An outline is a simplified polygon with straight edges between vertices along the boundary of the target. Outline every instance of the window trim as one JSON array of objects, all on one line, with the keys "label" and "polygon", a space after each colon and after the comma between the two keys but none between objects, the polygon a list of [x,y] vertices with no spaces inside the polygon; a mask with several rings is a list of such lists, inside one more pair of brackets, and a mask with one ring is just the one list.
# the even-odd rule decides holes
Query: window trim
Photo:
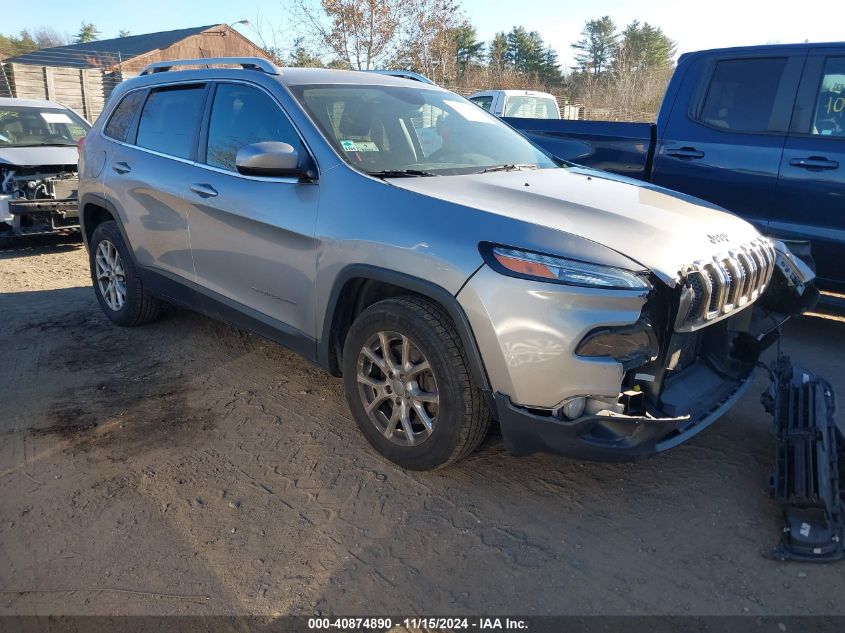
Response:
[{"label": "window trim", "polygon": [[[746,55],[731,55],[713,58],[706,61],[705,66],[687,110],[687,118],[694,124],[725,134],[782,137],[788,133],[794,104],[807,50],[796,53],[778,52],[774,51],[770,54],[755,53]],[[780,129],[756,131],[724,128],[707,123],[700,118],[718,65],[723,62],[767,60],[780,59],[785,61],[783,72],[776,91],[771,113],[769,117],[769,121],[781,119]]]},{"label": "window trim", "polygon": [[792,120],[788,134],[791,137],[796,137],[814,139],[824,139],[828,142],[833,141],[843,142],[843,136],[831,136],[812,133],[812,126],[815,120],[817,100],[824,77],[825,70],[828,60],[837,58],[845,60],[845,54],[841,51],[828,51],[823,53],[810,54],[805,65],[804,73],[798,90],[793,112]]},{"label": "window trim", "polygon": [[[156,155],[168,157],[189,162],[196,162],[197,152],[197,143],[203,113],[207,103],[211,82],[207,80],[176,82],[148,86],[148,91],[143,105],[139,110],[135,123],[131,132],[131,144],[135,147],[149,151]],[[190,148],[191,152],[188,157],[182,157],[139,145],[136,139],[140,129],[140,123],[143,112],[150,98],[154,92],[184,88],[193,86],[203,86],[203,100],[199,118],[193,130]]]},{"label": "window trim", "polygon": [[[319,165],[310,147],[299,129],[290,117],[281,102],[266,87],[254,82],[237,79],[216,79],[210,81],[211,85],[201,120],[201,126],[196,149],[197,153],[196,166],[216,172],[249,180],[255,180],[265,182],[280,182],[288,184],[304,184],[315,183],[319,180],[320,172]],[[266,94],[278,108],[298,137],[307,159],[313,167],[316,175],[313,181],[304,181],[296,178],[248,175],[207,164],[207,153],[208,137],[210,126],[210,118],[217,89],[220,84],[235,84],[258,89]]]}]

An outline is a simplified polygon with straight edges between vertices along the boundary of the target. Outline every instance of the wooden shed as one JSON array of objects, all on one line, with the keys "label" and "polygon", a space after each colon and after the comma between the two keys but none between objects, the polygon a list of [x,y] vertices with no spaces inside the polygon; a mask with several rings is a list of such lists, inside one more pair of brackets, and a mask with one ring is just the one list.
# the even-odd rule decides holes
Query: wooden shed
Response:
[{"label": "wooden shed", "polygon": [[218,24],[48,48],[35,51],[3,60],[0,81],[0,96],[54,100],[73,108],[92,121],[100,114],[114,86],[124,79],[137,75],[144,66],[154,62],[175,59],[219,57],[266,56],[262,49],[227,24]]}]

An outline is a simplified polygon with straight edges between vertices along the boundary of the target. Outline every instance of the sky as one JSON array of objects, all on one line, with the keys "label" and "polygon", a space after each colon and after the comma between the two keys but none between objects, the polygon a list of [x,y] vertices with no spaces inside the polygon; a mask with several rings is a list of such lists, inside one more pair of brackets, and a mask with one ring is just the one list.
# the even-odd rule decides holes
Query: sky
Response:
[{"label": "sky", "polygon": [[[710,0],[695,2],[680,0],[641,0],[635,3],[618,0],[506,0],[458,0],[471,22],[477,27],[480,38],[489,41],[495,33],[519,25],[539,32],[545,41],[557,50],[563,63],[571,66],[572,60],[570,45],[577,40],[585,21],[609,14],[620,27],[635,19],[658,26],[678,43],[679,53],[716,47],[775,43],[840,41],[845,38],[845,2],[841,0],[813,0],[804,4],[789,0]],[[78,31],[81,20],[92,22],[101,30],[101,38],[115,37],[121,28],[136,34],[218,23],[234,23],[245,19],[257,24],[259,15],[266,24],[285,26],[288,2],[281,0],[260,2],[249,0],[149,0],[139,3],[119,3],[114,0],[36,0],[30,11],[4,11],[0,32],[10,34],[44,25],[72,35]],[[239,25],[238,29],[245,35],[252,36],[249,25]]]}]

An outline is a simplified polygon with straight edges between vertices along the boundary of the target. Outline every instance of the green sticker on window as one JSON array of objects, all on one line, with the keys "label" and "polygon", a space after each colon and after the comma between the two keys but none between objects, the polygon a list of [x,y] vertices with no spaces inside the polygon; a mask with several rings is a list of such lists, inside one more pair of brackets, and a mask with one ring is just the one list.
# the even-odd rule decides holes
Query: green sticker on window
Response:
[{"label": "green sticker on window", "polygon": [[355,142],[351,140],[341,140],[340,142],[343,149],[348,152],[353,152],[358,151]]}]

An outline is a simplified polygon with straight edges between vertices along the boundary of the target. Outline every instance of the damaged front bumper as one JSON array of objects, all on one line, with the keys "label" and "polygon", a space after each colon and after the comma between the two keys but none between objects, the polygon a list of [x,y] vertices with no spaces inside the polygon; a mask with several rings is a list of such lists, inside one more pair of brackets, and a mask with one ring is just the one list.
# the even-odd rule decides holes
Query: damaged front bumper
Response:
[{"label": "damaged front bumper", "polygon": [[548,452],[597,461],[627,461],[649,456],[671,449],[701,432],[720,418],[745,394],[753,381],[753,370],[743,380],[726,382],[705,366],[695,367],[681,382],[675,382],[671,388],[684,390],[688,387],[693,391],[702,392],[702,379],[706,384],[719,383],[718,397],[708,399],[702,408],[690,414],[679,416],[662,415],[658,412],[635,415],[606,411],[569,420],[541,414],[513,404],[507,396],[500,394],[495,395],[496,412],[505,445],[514,455],[523,455],[535,452]]},{"label": "damaged front bumper", "polygon": [[[521,397],[527,390],[517,390],[518,401],[508,389],[497,389],[494,398],[494,413],[500,424],[504,443],[516,455],[542,451],[601,461],[625,461],[660,453],[683,443],[718,420],[745,394],[752,382],[761,353],[778,339],[781,325],[792,316],[812,308],[819,296],[812,284],[813,272],[782,243],[774,244],[774,273],[765,293],[752,304],[693,331],[677,328],[677,308],[660,311],[655,306],[679,306],[678,295],[684,288],[659,288],[644,301],[642,312],[628,322],[648,322],[660,336],[658,356],[633,368],[623,363],[593,361],[559,352],[554,359],[569,358],[565,379],[552,382],[555,387],[560,382],[577,384],[577,396],[569,390],[558,406],[525,404]],[[508,363],[511,375],[522,379],[536,391],[539,385],[526,379],[522,359],[512,357]],[[564,405],[576,397],[587,403],[582,413],[568,414]],[[613,395],[607,391],[611,375],[598,373],[613,367],[620,369]],[[591,392],[584,377],[608,379],[593,382]],[[545,374],[541,384],[550,385]]]}]

